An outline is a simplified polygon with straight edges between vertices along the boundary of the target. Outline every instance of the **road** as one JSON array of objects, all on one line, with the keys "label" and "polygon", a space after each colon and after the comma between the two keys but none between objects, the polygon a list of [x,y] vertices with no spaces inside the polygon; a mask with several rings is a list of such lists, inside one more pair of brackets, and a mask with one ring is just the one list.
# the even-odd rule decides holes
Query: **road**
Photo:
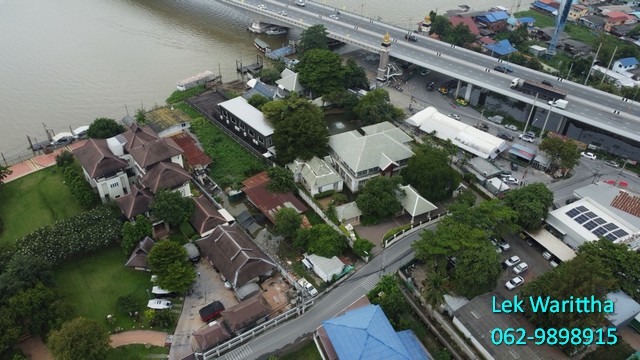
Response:
[{"label": "road", "polygon": [[[306,7],[295,6],[292,0],[277,1],[273,0],[215,0],[250,12],[258,19],[264,22],[276,23],[280,25],[306,28],[311,24],[321,23],[327,28],[330,36],[377,53],[384,34],[388,32],[393,39],[390,54],[395,57],[489,90],[531,104],[548,108],[545,102],[535,101],[534,97],[509,88],[510,81],[515,77],[551,81],[554,85],[567,91],[569,103],[566,109],[554,108],[554,112],[636,141],[640,141],[640,104],[588,87],[517,65],[509,64],[514,70],[514,74],[506,75],[492,69],[502,61],[492,57],[423,36],[418,36],[418,42],[407,42],[404,37],[408,30],[353,14],[341,10],[338,20],[328,17],[337,14],[338,10],[308,0]],[[287,16],[278,15],[279,11],[287,11]],[[260,9],[257,5],[265,5],[267,9]]]},{"label": "road", "polygon": [[299,338],[314,331],[320,326],[322,321],[332,318],[369,291],[376,285],[381,275],[394,272],[401,266],[413,258],[413,252],[409,245],[419,238],[419,232],[408,236],[388,248],[374,258],[351,277],[330,292],[322,295],[315,301],[315,305],[303,315],[263,334],[240,347],[220,357],[219,359],[232,360],[266,358],[270,354],[294,342]]}]

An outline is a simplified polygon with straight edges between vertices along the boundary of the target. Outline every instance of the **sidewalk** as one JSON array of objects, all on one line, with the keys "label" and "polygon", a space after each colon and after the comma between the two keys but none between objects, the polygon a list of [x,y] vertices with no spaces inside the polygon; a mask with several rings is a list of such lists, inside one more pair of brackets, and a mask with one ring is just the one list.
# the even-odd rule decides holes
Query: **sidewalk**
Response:
[{"label": "sidewalk", "polygon": [[166,332],[155,331],[149,330],[133,330],[111,335],[111,345],[113,348],[131,344],[148,344],[156,346],[164,347],[167,334]]},{"label": "sidewalk", "polygon": [[57,155],[65,150],[72,151],[84,145],[87,140],[82,140],[60,148],[49,154],[44,154],[14,165],[9,167],[13,173],[4,179],[4,184],[45,168],[55,165],[55,159]]}]

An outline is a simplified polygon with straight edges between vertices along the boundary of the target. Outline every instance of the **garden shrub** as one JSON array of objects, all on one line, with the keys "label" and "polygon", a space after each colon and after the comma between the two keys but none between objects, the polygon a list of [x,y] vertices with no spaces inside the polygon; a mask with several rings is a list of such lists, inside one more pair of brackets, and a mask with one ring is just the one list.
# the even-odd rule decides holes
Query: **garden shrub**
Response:
[{"label": "garden shrub", "polygon": [[121,225],[110,210],[106,207],[99,207],[70,218],[61,220],[51,225],[42,227],[16,241],[17,252],[31,256],[42,258],[56,265],[61,263],[65,260],[74,256],[92,252],[107,246],[119,238]]},{"label": "garden shrub", "polygon": [[315,195],[314,196],[315,199],[320,199],[328,197],[333,195],[335,191],[333,190],[329,190],[322,192]]}]

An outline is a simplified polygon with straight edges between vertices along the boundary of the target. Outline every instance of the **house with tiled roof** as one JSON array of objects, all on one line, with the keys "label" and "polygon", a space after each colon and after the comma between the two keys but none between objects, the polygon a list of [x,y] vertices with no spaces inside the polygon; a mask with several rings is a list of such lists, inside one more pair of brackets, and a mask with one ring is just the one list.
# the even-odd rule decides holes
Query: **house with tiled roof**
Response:
[{"label": "house with tiled roof", "polygon": [[329,191],[334,191],[341,192],[343,188],[343,180],[333,168],[329,165],[327,161],[331,161],[328,156],[324,160],[314,156],[312,159],[305,161],[297,159],[286,166],[294,175],[294,181],[299,182],[313,195]]},{"label": "house with tiled roof", "polygon": [[379,305],[368,304],[348,311],[342,315],[323,321],[321,327],[317,329],[314,335],[323,359],[335,360],[385,359],[390,360],[428,360],[432,358],[412,330],[395,331]]},{"label": "house with tiled roof", "polygon": [[191,344],[193,352],[203,352],[231,338],[231,334],[223,323],[216,323],[206,324],[193,333]]},{"label": "house with tiled roof", "polygon": [[296,210],[300,215],[309,209],[291,192],[272,192],[268,190],[268,186],[271,181],[266,171],[264,171],[250,178],[246,179],[242,182],[244,186],[242,190],[246,195],[248,200],[266,216],[271,222],[275,224],[275,214],[280,210],[284,208],[290,208]]},{"label": "house with tiled roof", "polygon": [[260,293],[252,297],[237,304],[230,308],[224,310],[221,314],[223,321],[223,323],[232,334],[237,334],[265,319],[271,313],[272,309],[268,302],[261,293]]},{"label": "house with tiled roof", "polygon": [[181,133],[171,137],[178,146],[182,149],[186,164],[185,168],[194,169],[206,169],[213,161],[200,147],[195,139],[187,133]]},{"label": "house with tiled roof", "polygon": [[449,21],[453,27],[455,27],[460,24],[466,26],[473,35],[478,36],[480,35],[480,32],[473,18],[469,16],[465,16],[458,14],[449,17]]},{"label": "house with tiled roof", "polygon": [[149,271],[147,263],[146,258],[155,243],[151,238],[147,236],[138,244],[134,250],[125,264],[125,266],[132,268],[135,270],[145,271]]},{"label": "house with tiled roof", "polygon": [[130,149],[129,152],[135,163],[135,167],[139,174],[145,174],[151,166],[164,161],[177,163],[181,167],[183,167],[182,150],[171,138],[161,138]]},{"label": "house with tiled roof", "polygon": [[113,153],[110,147],[110,143],[118,142],[112,139],[107,140],[101,139],[90,139],[82,146],[74,150],[73,153],[78,160],[82,167],[85,178],[98,193],[101,200],[104,202],[124,196],[130,193],[131,189],[126,170],[130,166],[127,162]]},{"label": "house with tiled roof", "polygon": [[206,237],[219,225],[227,225],[232,223],[236,220],[223,208],[218,210],[203,194],[202,196],[192,198],[195,204],[194,210],[191,215],[189,222],[200,235],[202,237]]},{"label": "house with tiled roof", "polygon": [[588,15],[581,17],[578,22],[582,25],[587,27],[593,30],[602,31],[604,30],[605,26],[606,20],[604,17],[597,15]]},{"label": "house with tiled roof", "polygon": [[361,184],[368,180],[381,175],[394,175],[407,165],[408,160],[413,154],[409,144],[413,139],[394,125],[388,122],[383,122],[355,130],[335,135],[329,137],[329,152],[332,159],[332,164],[344,181],[346,186],[354,193],[360,190]]},{"label": "house with tiled roof", "polygon": [[410,185],[400,186],[400,190],[404,192],[403,196],[398,197],[403,208],[403,211],[411,216],[411,223],[415,222],[414,221],[415,217],[422,215],[426,215],[430,217],[431,211],[437,210],[437,207],[422,196],[417,192],[417,190]]},{"label": "house with tiled roof", "polygon": [[304,91],[304,87],[300,84],[299,79],[298,73],[295,72],[287,68],[285,68],[281,73],[281,79],[275,80],[279,90],[276,95],[278,97],[286,97],[290,92],[301,93]]},{"label": "house with tiled roof", "polygon": [[133,219],[138,215],[144,215],[148,216],[151,208],[151,204],[154,199],[153,193],[147,189],[141,187],[140,185],[134,184],[131,188],[131,193],[120,197],[115,200],[118,206],[127,219]]},{"label": "house with tiled roof", "polygon": [[276,264],[272,262],[269,258],[251,239],[240,227],[237,223],[230,225],[218,225],[207,237],[197,240],[196,243],[201,250],[201,254],[207,258],[209,263],[229,281],[234,289],[240,288],[239,287],[262,276],[269,276],[276,267]]},{"label": "house with tiled roof", "polygon": [[627,24],[632,24],[637,22],[637,18],[635,16],[627,14],[623,12],[617,11],[610,11],[606,13],[604,30],[610,33],[613,27],[622,25]]},{"label": "house with tiled roof", "polygon": [[160,190],[169,190],[179,192],[183,197],[187,197],[191,196],[190,185],[191,175],[182,167],[176,163],[163,161],[156,164],[149,168],[142,178],[142,184],[149,188],[151,192],[156,193]]},{"label": "house with tiled roof", "polygon": [[124,150],[129,151],[133,148],[137,147],[160,138],[151,127],[147,126],[140,126],[135,123],[133,123],[128,130],[121,134],[124,139]]}]

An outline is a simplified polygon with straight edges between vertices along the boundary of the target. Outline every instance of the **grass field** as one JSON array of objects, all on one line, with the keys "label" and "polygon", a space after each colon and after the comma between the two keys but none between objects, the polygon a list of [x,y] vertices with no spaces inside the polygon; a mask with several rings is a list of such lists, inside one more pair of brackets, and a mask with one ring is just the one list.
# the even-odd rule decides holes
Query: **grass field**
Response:
[{"label": "grass field", "polygon": [[[129,269],[123,266],[126,260],[119,246],[113,246],[91,256],[78,259],[65,265],[55,271],[56,286],[65,297],[68,303],[73,304],[76,316],[82,316],[94,319],[105,325],[108,330],[112,330],[117,327],[121,327],[126,330],[141,326],[133,322],[128,315],[116,311],[116,302],[119,296],[130,294],[134,295],[139,305],[141,315],[146,308],[148,297],[147,289],[151,289],[150,274]],[[114,323],[110,325],[105,321],[108,314],[114,315],[116,319]]]},{"label": "grass field", "polygon": [[321,360],[322,358],[319,353],[315,345],[314,341],[308,341],[306,345],[298,351],[290,353],[280,357],[280,360],[295,360],[299,359],[312,360]]},{"label": "grass field", "polygon": [[[119,347],[109,350],[107,356],[107,360],[136,360],[143,359],[147,357],[147,355],[159,355],[164,354],[168,355],[169,349],[164,347],[152,346],[148,347],[148,349],[146,345],[137,344]],[[162,358],[160,357],[153,357],[156,358]]]},{"label": "grass field", "polygon": [[58,220],[71,217],[81,212],[81,208],[64,184],[61,173],[52,168],[42,170],[3,185],[4,188],[0,192],[0,217],[4,225],[4,230],[0,237],[0,243],[8,243],[13,244],[17,239],[26,235],[39,227],[51,224]]}]

